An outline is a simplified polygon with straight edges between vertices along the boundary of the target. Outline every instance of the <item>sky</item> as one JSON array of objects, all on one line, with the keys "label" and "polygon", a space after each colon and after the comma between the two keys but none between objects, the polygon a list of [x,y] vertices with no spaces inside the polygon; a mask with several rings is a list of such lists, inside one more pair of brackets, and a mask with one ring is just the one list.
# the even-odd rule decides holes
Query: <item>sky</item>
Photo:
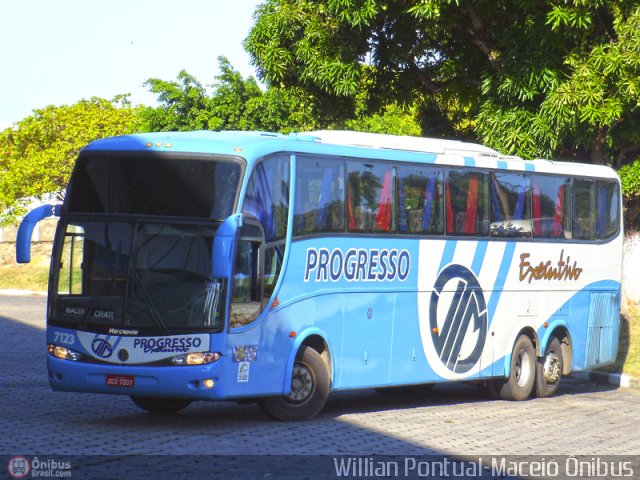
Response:
[{"label": "sky", "polygon": [[253,24],[253,14],[260,0],[0,0],[0,130],[32,114],[32,110],[50,105],[72,104],[84,98],[95,96],[110,99],[119,94],[130,93],[133,104],[155,105],[156,98],[143,84],[149,77],[173,81],[183,68],[204,84],[210,86],[218,72],[217,56],[225,55],[243,76],[256,75],[242,44]]}]

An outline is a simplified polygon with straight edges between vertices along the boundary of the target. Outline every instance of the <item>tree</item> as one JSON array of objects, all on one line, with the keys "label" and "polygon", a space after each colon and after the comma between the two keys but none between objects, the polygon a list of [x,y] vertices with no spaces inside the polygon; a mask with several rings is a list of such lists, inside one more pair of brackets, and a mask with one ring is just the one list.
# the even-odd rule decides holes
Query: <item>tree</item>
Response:
[{"label": "tree", "polygon": [[640,8],[634,0],[416,0],[408,2],[393,0],[268,0],[256,10],[256,21],[244,45],[257,65],[258,77],[269,84],[300,88],[317,98],[320,112],[335,107],[345,120],[355,113],[357,96],[365,96],[368,112],[379,112],[388,104],[410,105],[418,109],[423,135],[475,138],[503,152],[530,158],[541,156],[624,165],[639,156],[640,46]]},{"label": "tree", "polygon": [[292,88],[284,89],[273,87],[263,91],[253,77],[245,78],[235,69],[225,57],[218,57],[220,74],[216,77],[210,91],[184,70],[179,73],[176,81],[165,81],[158,79],[151,79],[146,82],[152,92],[158,95],[160,107],[147,107],[141,113],[145,131],[176,131],[206,129],[211,130],[259,130],[281,132],[313,129],[316,124],[316,116],[309,95],[300,89]]},{"label": "tree", "polygon": [[35,110],[32,115],[16,123],[13,128],[8,128],[0,133],[0,219],[3,224],[13,220],[25,212],[25,206],[32,197],[41,198],[48,194],[56,194],[61,197],[62,191],[66,186],[77,155],[83,146],[96,139],[133,132],[138,128],[138,109],[132,107],[126,96],[119,96],[110,101],[95,97],[67,106],[50,106]]}]

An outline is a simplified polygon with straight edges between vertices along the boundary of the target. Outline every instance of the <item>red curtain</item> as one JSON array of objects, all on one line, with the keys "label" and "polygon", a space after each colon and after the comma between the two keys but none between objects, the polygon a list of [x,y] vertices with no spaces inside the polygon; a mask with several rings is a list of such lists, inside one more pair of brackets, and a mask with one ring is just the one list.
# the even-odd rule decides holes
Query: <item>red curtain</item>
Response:
[{"label": "red curtain", "polygon": [[391,186],[392,180],[390,171],[387,171],[384,177],[382,189],[380,195],[379,207],[377,214],[377,229],[388,232],[391,228]]},{"label": "red curtain", "polygon": [[455,233],[454,223],[453,206],[452,208],[451,196],[450,185],[448,181],[445,184],[446,195],[447,221],[447,233]]},{"label": "red curtain", "polygon": [[478,202],[478,179],[475,177],[470,177],[468,186],[469,190],[468,190],[465,225],[463,233],[472,234],[476,233]]},{"label": "red curtain", "polygon": [[348,220],[348,226],[349,230],[356,230],[356,223],[355,218],[353,212],[352,202],[350,190],[350,187],[347,183],[347,198]]},{"label": "red curtain", "polygon": [[563,229],[564,219],[564,209],[565,187],[564,185],[561,185],[558,190],[555,206],[554,212],[553,231],[554,237],[559,237],[563,236],[564,228]]}]

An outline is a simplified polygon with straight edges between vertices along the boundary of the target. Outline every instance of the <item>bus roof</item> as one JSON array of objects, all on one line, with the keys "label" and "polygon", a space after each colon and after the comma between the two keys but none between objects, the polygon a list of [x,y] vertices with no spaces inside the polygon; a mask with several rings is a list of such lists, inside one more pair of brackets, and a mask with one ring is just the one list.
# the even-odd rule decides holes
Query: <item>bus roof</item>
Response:
[{"label": "bus roof", "polygon": [[225,131],[221,132],[204,131],[145,133],[106,138],[92,142],[84,148],[83,152],[112,151],[140,151],[196,153],[230,155],[244,158],[250,165],[267,154],[279,152],[321,154],[346,157],[367,158],[374,160],[393,160],[406,162],[509,170],[613,178],[617,178],[616,173],[609,167],[591,164],[545,160],[524,160],[518,157],[504,155],[497,151],[482,145],[458,141],[420,137],[399,136],[347,131],[335,131],[326,130],[290,134],[286,135],[266,132]]}]

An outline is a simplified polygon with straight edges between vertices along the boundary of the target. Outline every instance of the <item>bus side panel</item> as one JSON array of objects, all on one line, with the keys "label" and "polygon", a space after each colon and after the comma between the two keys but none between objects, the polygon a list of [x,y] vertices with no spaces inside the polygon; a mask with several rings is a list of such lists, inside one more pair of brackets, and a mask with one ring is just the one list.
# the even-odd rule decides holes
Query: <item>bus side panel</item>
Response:
[{"label": "bus side panel", "polygon": [[340,377],[339,384],[351,387],[365,387],[387,385],[390,369],[391,343],[394,320],[394,294],[383,295],[377,292],[369,293],[355,293],[332,294],[325,297],[325,302],[338,302],[344,306],[343,325],[343,338],[348,340],[343,346],[340,362]]},{"label": "bus side panel", "polygon": [[[416,294],[412,292],[395,293],[395,315],[392,344],[391,366],[388,381],[388,385],[407,384],[434,383],[437,378],[425,355],[421,339],[416,300]],[[421,294],[427,296],[426,291]]]},{"label": "bus side panel", "polygon": [[264,311],[259,318],[247,327],[231,330],[228,336],[225,358],[225,383],[224,392],[226,397],[246,397],[283,394],[288,393],[289,388],[285,386],[288,362],[297,339],[291,332],[299,332],[315,324],[315,319],[313,302],[302,302],[273,311]]}]

